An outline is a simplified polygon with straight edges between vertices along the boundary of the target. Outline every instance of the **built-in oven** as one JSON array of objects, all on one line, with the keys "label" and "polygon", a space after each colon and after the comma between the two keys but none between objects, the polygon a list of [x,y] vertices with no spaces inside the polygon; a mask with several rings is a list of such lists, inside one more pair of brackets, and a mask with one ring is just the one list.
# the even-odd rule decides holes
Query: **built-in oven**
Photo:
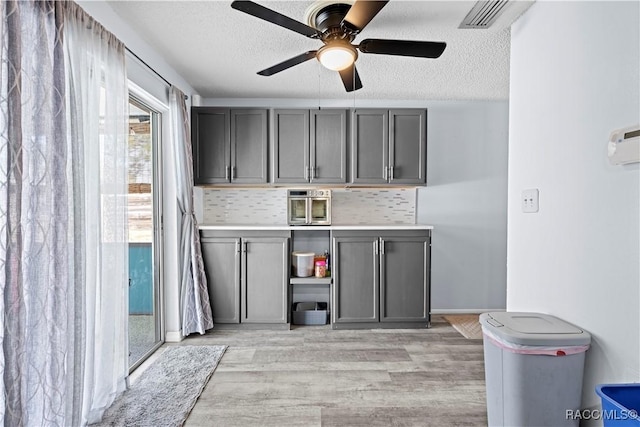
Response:
[{"label": "built-in oven", "polygon": [[331,190],[321,189],[309,189],[307,190],[288,190],[288,225],[331,225]]}]

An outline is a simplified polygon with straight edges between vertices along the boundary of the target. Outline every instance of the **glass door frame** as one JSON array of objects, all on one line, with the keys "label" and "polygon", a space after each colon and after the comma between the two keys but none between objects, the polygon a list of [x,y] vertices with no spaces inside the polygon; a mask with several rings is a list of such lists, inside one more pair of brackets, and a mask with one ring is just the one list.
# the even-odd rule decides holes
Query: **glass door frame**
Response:
[{"label": "glass door frame", "polygon": [[[153,233],[152,252],[153,274],[153,290],[154,294],[153,309],[156,316],[155,323],[155,334],[157,341],[141,358],[128,367],[130,374],[154,353],[165,341],[164,291],[163,250],[163,213],[162,208],[163,204],[162,169],[162,145],[164,124],[162,120],[168,120],[168,108],[148,93],[136,85],[129,81],[129,93],[128,102],[134,104],[140,108],[148,109],[151,114],[152,158],[152,185]],[[127,327],[127,354],[129,351],[129,327]]]}]

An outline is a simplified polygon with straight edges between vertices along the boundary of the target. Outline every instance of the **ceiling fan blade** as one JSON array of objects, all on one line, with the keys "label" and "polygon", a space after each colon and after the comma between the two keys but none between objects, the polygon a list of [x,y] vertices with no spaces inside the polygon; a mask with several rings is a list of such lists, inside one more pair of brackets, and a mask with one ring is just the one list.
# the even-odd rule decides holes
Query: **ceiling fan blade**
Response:
[{"label": "ceiling fan blade", "polygon": [[367,39],[360,42],[358,47],[361,52],[365,53],[382,54],[417,57],[430,58],[439,58],[447,46],[445,42],[418,41],[391,40],[381,39]]},{"label": "ceiling fan blade", "polygon": [[230,6],[235,9],[271,23],[275,24],[293,31],[311,38],[318,38],[319,35],[317,30],[300,22],[251,1],[233,1]]},{"label": "ceiling fan blade", "polygon": [[355,90],[361,89],[363,87],[356,68],[355,69],[355,65],[351,65],[351,66],[345,69],[339,71],[340,76],[347,92],[351,92]]},{"label": "ceiling fan blade", "polygon": [[256,73],[263,76],[270,76],[304,62],[310,59],[315,58],[317,51],[309,51],[289,59],[266,69]]},{"label": "ceiling fan blade", "polygon": [[389,1],[384,1],[356,0],[343,19],[342,24],[347,27],[355,33],[361,32],[364,28],[378,13]]}]

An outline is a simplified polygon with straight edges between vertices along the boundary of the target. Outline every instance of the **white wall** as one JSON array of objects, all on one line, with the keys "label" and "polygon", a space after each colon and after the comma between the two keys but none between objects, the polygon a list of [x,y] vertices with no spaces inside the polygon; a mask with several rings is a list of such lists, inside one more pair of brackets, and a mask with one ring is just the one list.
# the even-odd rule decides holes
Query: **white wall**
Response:
[{"label": "white wall", "polygon": [[[640,122],[640,2],[538,2],[512,27],[509,164],[507,309],[511,311],[531,311],[549,313],[581,326],[593,335],[592,347],[587,354],[583,399],[584,408],[599,404],[594,388],[597,383],[640,381],[640,226],[640,169],[637,164],[630,166],[613,166],[608,163],[606,147],[610,131]],[[520,205],[521,190],[536,187],[540,190],[540,211],[536,214],[523,214]]]},{"label": "white wall", "polygon": [[[130,27],[105,1],[87,0],[75,0],[79,5],[89,14],[111,32],[133,52],[163,77],[183,91],[187,95],[195,94],[195,90],[171,66],[145,41],[138,35],[134,28]],[[168,93],[165,83],[157,76],[137,64],[132,64],[128,61],[128,69],[129,77],[135,79],[137,84],[149,92],[163,102],[168,102]]]},{"label": "white wall", "polygon": [[[178,211],[174,176],[170,172],[174,170],[174,158],[168,138],[170,134],[168,126],[169,114],[164,114],[162,131],[164,140],[162,147],[163,186],[163,204],[164,226],[163,234],[164,264],[164,280],[163,285],[165,341],[180,341],[182,337],[180,330],[180,282],[178,245],[178,234],[180,217]],[[126,46],[163,77],[189,95],[194,94],[194,89],[156,52],[129,26],[115,13],[107,3],[100,1],[81,0],[76,2],[88,13],[123,42]],[[165,113],[168,108],[168,86],[163,80],[127,52],[127,66],[128,78],[164,106]]]},{"label": "white wall", "polygon": [[[432,245],[432,311],[436,313],[449,312],[477,312],[491,310],[504,310],[506,305],[506,236],[508,118],[508,101],[430,101],[335,99],[202,99],[202,106],[216,106],[302,108],[326,107],[355,108],[427,108],[427,186],[418,190],[416,222],[434,225]],[[197,192],[196,197],[201,206],[202,192]]]}]

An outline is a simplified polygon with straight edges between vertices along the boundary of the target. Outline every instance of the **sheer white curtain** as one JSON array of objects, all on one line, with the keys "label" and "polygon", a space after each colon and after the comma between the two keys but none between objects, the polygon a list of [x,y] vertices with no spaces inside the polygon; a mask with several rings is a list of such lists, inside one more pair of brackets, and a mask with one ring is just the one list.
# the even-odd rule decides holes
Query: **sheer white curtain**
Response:
[{"label": "sheer white curtain", "polygon": [[68,64],[69,104],[68,115],[71,123],[78,124],[71,127],[71,144],[78,152],[77,185],[83,189],[78,191],[74,206],[79,212],[84,223],[76,228],[77,238],[84,251],[77,251],[75,259],[83,259],[85,301],[84,356],[83,416],[90,422],[98,421],[105,410],[125,387],[125,376],[128,369],[126,323],[129,314],[126,308],[128,275],[128,240],[127,213],[128,179],[127,171],[128,95],[124,45],[74,3],[68,3],[64,28],[64,41]]},{"label": "sheer white curtain", "polygon": [[4,425],[71,426],[82,425],[99,418],[103,410],[124,387],[127,370],[125,323],[127,278],[126,175],[127,89],[123,46],[73,2],[4,0],[0,4],[2,14],[0,56],[0,204],[0,371],[0,417]]},{"label": "sheer white curtain", "polygon": [[203,262],[196,217],[194,212],[193,187],[193,171],[192,154],[189,123],[184,93],[172,85],[170,92],[170,111],[172,131],[171,143],[173,147],[177,198],[181,216],[180,240],[181,300],[182,334],[186,336],[195,332],[202,334],[213,327],[212,313]]}]

